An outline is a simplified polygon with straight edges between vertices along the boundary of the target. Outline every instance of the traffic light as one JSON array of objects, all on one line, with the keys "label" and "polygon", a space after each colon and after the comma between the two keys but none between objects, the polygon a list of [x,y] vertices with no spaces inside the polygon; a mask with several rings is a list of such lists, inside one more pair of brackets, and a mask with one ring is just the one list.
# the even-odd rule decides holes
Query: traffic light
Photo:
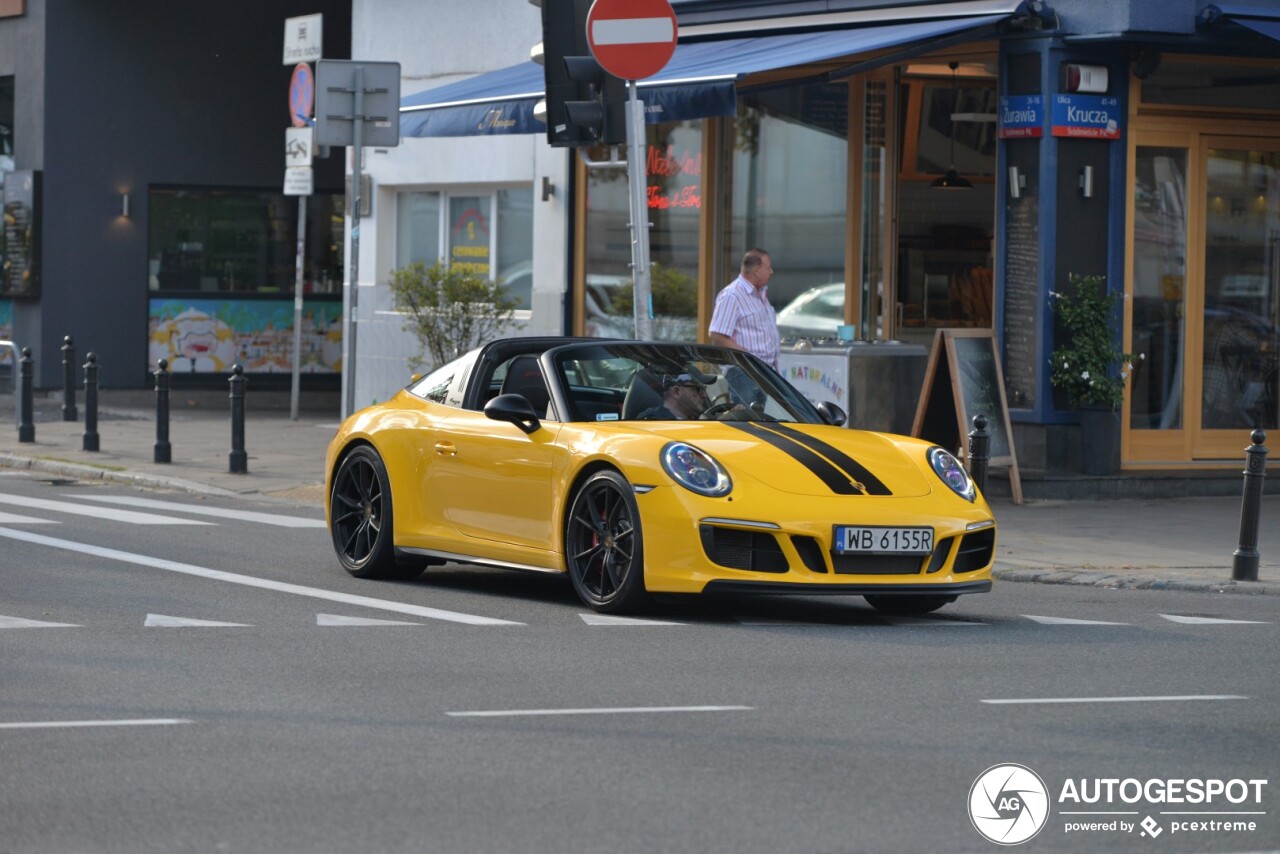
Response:
[{"label": "traffic light", "polygon": [[548,143],[556,148],[625,143],[626,83],[602,70],[591,55],[586,35],[586,20],[591,0],[529,0],[542,8],[543,42],[531,51],[531,57],[544,65],[545,93],[545,115]]}]

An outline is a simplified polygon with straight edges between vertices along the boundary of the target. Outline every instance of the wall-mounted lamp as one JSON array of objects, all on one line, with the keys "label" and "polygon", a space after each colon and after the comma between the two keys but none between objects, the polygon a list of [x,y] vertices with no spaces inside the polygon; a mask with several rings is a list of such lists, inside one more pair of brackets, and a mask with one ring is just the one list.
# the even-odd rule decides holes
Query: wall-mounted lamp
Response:
[{"label": "wall-mounted lamp", "polygon": [[1022,190],[1026,185],[1026,176],[1020,173],[1019,167],[1015,166],[1008,166],[1008,178],[1009,194],[1011,198],[1020,198]]},{"label": "wall-mounted lamp", "polygon": [[127,191],[121,194],[121,216],[128,219],[131,215],[131,202],[130,195]]},{"label": "wall-mounted lamp", "polygon": [[1093,195],[1093,167],[1089,165],[1085,165],[1081,171],[1078,182],[1081,194],[1084,198],[1091,198]]},{"label": "wall-mounted lamp", "polygon": [[555,186],[548,176],[542,176],[541,193],[541,200],[545,202],[549,200],[555,193]]}]

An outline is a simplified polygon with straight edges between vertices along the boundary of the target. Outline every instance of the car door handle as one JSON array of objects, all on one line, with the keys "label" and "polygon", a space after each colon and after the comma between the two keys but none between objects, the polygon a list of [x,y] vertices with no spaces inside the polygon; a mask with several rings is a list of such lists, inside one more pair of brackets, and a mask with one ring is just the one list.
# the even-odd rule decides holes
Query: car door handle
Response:
[{"label": "car door handle", "polygon": [[457,449],[454,444],[446,442],[439,442],[435,444],[434,448],[437,455],[453,457],[457,455]]}]

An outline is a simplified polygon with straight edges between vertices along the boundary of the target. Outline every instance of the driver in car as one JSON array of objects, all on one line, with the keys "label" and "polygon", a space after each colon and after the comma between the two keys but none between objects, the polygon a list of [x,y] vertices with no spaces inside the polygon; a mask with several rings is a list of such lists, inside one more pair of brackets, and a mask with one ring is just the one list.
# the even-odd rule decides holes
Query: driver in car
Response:
[{"label": "driver in car", "polygon": [[699,418],[709,405],[705,386],[688,372],[675,375],[664,375],[663,380],[664,393],[661,405],[651,407],[639,413],[636,417],[641,420],[691,420]]}]

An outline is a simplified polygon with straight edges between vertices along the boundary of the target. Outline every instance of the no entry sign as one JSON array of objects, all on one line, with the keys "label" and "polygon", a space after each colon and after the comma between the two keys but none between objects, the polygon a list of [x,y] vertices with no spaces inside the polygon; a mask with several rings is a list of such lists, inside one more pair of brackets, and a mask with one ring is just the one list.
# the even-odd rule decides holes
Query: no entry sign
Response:
[{"label": "no entry sign", "polygon": [[595,0],[587,15],[587,36],[590,49],[602,68],[616,77],[631,80],[647,78],[661,70],[671,58],[677,42],[677,24],[675,14],[668,0]]}]

